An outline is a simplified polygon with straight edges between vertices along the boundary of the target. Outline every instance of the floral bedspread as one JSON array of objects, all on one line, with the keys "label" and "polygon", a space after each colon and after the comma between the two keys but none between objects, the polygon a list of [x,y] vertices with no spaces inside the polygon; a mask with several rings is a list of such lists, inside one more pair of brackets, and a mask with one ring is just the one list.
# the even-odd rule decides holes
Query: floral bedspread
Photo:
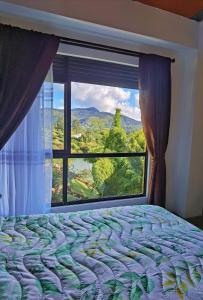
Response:
[{"label": "floral bedspread", "polygon": [[0,218],[0,300],[27,299],[32,300],[44,299],[121,300],[130,299],[134,300],[145,299],[159,300],[166,299],[187,299],[196,300],[203,299],[203,231],[200,230],[162,208],[148,205],[139,205],[95,210],[72,213]]}]

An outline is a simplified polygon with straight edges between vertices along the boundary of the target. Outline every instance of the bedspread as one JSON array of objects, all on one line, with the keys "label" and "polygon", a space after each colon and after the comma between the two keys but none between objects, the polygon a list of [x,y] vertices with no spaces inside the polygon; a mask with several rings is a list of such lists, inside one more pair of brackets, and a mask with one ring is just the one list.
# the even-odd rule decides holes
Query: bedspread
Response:
[{"label": "bedspread", "polygon": [[75,213],[62,213],[42,215],[0,218],[0,300],[29,299],[33,300],[44,299],[120,300],[127,299],[137,300],[150,299],[154,300],[171,299],[187,299],[196,300],[203,299],[203,231],[172,214],[166,210],[157,206],[143,205],[131,206],[83,211]]}]

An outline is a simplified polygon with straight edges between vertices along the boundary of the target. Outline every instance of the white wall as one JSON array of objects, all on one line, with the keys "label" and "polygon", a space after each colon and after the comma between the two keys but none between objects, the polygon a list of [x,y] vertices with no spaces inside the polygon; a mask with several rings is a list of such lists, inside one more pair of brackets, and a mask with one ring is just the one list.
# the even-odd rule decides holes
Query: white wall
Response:
[{"label": "white wall", "polygon": [[188,212],[187,208],[191,167],[191,156],[194,115],[195,103],[195,83],[196,75],[197,51],[191,50],[184,51],[180,52],[176,59],[176,63],[172,67],[172,97],[171,120],[168,149],[166,154],[167,170],[167,185],[166,189],[167,201],[167,208],[182,216],[194,216],[193,212]]},{"label": "white wall", "polygon": [[4,2],[14,3],[60,15],[89,22],[122,30],[133,33],[137,35],[148,36],[152,40],[154,38],[171,42],[178,43],[187,47],[196,47],[198,42],[197,22],[187,19],[162,10],[153,8],[131,0],[45,0],[41,1],[31,0],[8,0]]},{"label": "white wall", "polygon": [[[172,102],[171,121],[169,143],[166,157],[167,167],[167,208],[183,216],[189,216],[198,215],[202,207],[201,198],[202,188],[201,179],[201,172],[203,161],[201,150],[201,142],[199,138],[201,131],[202,121],[201,113],[203,109],[201,98],[203,94],[201,79],[201,66],[197,72],[197,59],[201,57],[198,52],[198,23],[185,18],[140,4],[129,0],[82,0],[56,1],[8,0],[12,2],[43,10],[38,11],[18,6],[11,6],[7,3],[0,2],[0,22],[6,23],[42,31],[106,44],[146,52],[151,52],[163,55],[175,57],[176,61],[172,66]],[[199,79],[198,92],[196,90],[196,75]],[[46,9],[53,14],[45,13]]]},{"label": "white wall", "polygon": [[187,210],[186,214],[196,216],[194,215],[199,215],[203,214],[203,21],[199,25],[199,40],[198,55],[197,72],[196,95],[195,99],[194,122],[193,130],[192,139],[193,137],[192,144],[191,162],[190,169],[190,176],[188,190],[188,195]]}]

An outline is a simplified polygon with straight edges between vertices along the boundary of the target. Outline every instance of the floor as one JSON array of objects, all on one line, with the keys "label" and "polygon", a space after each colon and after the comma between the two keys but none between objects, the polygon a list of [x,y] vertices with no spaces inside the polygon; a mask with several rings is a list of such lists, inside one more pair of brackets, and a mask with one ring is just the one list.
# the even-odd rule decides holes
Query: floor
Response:
[{"label": "floor", "polygon": [[196,217],[187,219],[187,221],[193,224],[203,230],[203,216],[198,216],[200,217]]}]

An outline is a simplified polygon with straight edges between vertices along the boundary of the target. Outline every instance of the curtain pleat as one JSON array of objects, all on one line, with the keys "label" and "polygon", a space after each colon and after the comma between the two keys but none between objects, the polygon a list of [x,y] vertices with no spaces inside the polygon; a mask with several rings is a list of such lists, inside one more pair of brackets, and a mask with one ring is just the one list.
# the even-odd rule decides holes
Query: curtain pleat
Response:
[{"label": "curtain pleat", "polygon": [[2,148],[22,121],[30,108],[40,89],[57,51],[60,39],[54,36],[13,27],[6,25],[0,24],[0,109],[0,150]]},{"label": "curtain pleat", "polygon": [[49,82],[45,82],[42,87],[31,108],[26,116],[0,152],[0,192],[1,196],[0,207],[0,216],[12,216],[36,214],[45,213],[49,212],[51,205],[52,177],[52,116],[53,94],[53,85]]},{"label": "curtain pleat", "polygon": [[149,181],[149,203],[159,205],[165,207],[166,181],[166,174],[165,153],[167,148],[170,122],[171,100],[171,59],[156,55],[150,54],[148,55],[144,55],[140,57],[139,66],[139,73],[140,71],[139,82],[140,100],[141,116],[142,122],[148,148],[151,159],[151,169]]}]

